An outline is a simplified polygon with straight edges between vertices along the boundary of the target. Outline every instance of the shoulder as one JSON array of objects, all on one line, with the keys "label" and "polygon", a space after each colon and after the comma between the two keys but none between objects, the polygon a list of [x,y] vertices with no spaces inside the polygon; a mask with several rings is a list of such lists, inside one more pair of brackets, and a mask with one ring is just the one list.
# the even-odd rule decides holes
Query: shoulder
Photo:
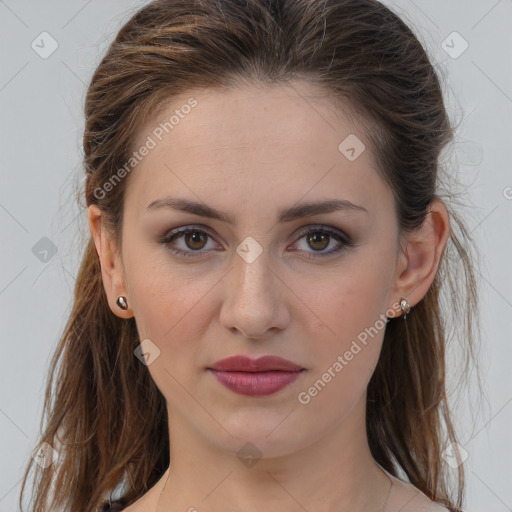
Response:
[{"label": "shoulder", "polygon": [[390,496],[388,505],[391,510],[400,510],[400,512],[449,512],[448,508],[441,504],[433,501],[429,498],[421,491],[410,483],[397,478],[387,472],[386,473],[393,483],[393,488]]},{"label": "shoulder", "polygon": [[408,489],[404,489],[396,493],[396,505],[401,512],[449,512],[448,508],[441,504],[433,501],[417,488],[412,486]]},{"label": "shoulder", "polygon": [[422,493],[421,494],[425,501],[423,502],[418,501],[416,504],[413,501],[411,504],[411,508],[406,507],[403,512],[445,512],[449,512],[448,508],[440,504],[441,503],[434,502]]}]

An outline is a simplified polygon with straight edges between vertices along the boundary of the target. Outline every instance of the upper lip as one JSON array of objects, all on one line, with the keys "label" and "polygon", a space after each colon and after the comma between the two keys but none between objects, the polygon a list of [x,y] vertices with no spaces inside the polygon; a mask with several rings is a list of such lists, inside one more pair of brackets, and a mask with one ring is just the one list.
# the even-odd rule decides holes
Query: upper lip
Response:
[{"label": "upper lip", "polygon": [[253,359],[249,357],[240,355],[236,355],[220,360],[207,368],[220,371],[236,371],[253,372],[276,371],[299,371],[305,369],[300,366],[290,361],[277,356],[268,355]]}]

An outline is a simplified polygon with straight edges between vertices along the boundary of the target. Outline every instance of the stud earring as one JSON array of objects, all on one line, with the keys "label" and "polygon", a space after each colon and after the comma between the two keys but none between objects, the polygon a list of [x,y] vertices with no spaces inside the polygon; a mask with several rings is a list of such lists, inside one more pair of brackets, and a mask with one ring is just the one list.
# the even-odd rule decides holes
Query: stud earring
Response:
[{"label": "stud earring", "polygon": [[127,310],[128,308],[128,303],[127,305],[126,297],[122,296],[119,296],[116,302],[119,307],[124,310]]},{"label": "stud earring", "polygon": [[403,315],[403,319],[405,320],[407,316],[407,314],[411,311],[411,307],[409,303],[405,299],[401,299],[400,306],[404,314]]}]

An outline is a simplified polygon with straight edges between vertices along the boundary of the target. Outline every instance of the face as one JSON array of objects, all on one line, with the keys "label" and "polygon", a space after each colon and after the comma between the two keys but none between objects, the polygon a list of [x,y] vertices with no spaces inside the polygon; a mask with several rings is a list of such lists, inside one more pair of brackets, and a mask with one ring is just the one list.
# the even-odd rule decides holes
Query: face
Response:
[{"label": "face", "polygon": [[[364,135],[349,123],[312,84],[295,83],[293,87],[275,86],[271,88],[241,87],[230,90],[203,90],[181,97],[139,131],[137,148],[151,139],[156,143],[130,174],[126,189],[121,251],[126,292],[140,335],[161,352],[147,368],[167,401],[171,422],[181,422],[219,449],[237,451],[248,440],[268,455],[283,455],[309,445],[337,429],[353,413],[355,405],[364,403],[368,382],[379,358],[386,319],[397,300],[394,287],[399,251],[399,234],[392,192],[379,175]],[[254,358],[274,354],[303,368],[288,385],[267,395],[245,395],[223,385],[209,368],[223,358],[239,354]],[[177,109],[181,114],[167,135],[156,127],[169,120]],[[337,200],[338,208],[299,209],[303,205]],[[177,199],[201,204],[203,211],[181,210]],[[198,103],[192,108],[181,108],[192,95]],[[208,210],[220,212],[219,218],[200,215]]]}]

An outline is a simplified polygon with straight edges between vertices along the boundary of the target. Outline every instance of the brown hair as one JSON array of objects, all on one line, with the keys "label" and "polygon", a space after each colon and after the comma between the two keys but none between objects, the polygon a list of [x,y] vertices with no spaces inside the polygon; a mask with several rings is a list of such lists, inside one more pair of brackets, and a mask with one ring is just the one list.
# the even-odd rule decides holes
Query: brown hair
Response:
[{"label": "brown hair", "polygon": [[[97,193],[131,157],[138,129],[174,97],[193,88],[232,87],[240,83],[285,84],[302,78],[323,88],[340,106],[349,105],[366,127],[365,135],[383,176],[394,193],[399,223],[404,232],[420,227],[434,198],[440,198],[439,154],[455,136],[443,102],[439,79],[421,43],[398,16],[376,0],[194,0],[156,0],[141,8],[121,29],[93,75],[85,101],[84,159],[86,205],[97,204],[118,244],[120,240],[126,179],[122,179],[106,193]],[[166,403],[146,368],[132,353],[140,342],[134,319],[120,319],[109,309],[102,281],[99,262],[93,240],[89,237],[75,286],[73,308],[51,363],[42,420],[48,419],[40,440],[56,448],[61,460],[45,469],[38,467],[33,490],[34,512],[63,507],[74,512],[93,512],[120,483],[126,484],[122,503],[132,504],[158,481],[170,463]],[[449,310],[465,344],[466,366],[475,353],[477,298],[472,259],[472,243],[467,230],[447,202],[453,228],[436,277],[430,289],[406,319],[390,319],[386,329],[381,355],[367,389],[367,433],[371,452],[377,462],[396,477],[401,470],[415,487],[454,512],[463,507],[464,472],[461,464],[455,472],[456,481],[451,490],[448,472],[441,455],[445,446],[456,439],[447,402],[445,356]],[[19,500],[20,505],[32,460],[26,469]]]}]

